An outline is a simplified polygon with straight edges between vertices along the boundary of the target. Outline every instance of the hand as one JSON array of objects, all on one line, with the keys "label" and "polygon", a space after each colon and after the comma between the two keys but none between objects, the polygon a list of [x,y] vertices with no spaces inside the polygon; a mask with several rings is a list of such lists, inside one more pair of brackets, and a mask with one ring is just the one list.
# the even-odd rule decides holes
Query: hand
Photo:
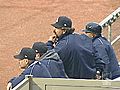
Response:
[{"label": "hand", "polygon": [[49,37],[49,41],[55,42],[56,38],[56,35],[53,35]]},{"label": "hand", "polygon": [[12,83],[10,81],[7,86],[7,90],[11,90],[12,88]]},{"label": "hand", "polygon": [[97,80],[101,80],[102,78],[101,72],[99,71],[97,71],[96,74],[96,78]]}]

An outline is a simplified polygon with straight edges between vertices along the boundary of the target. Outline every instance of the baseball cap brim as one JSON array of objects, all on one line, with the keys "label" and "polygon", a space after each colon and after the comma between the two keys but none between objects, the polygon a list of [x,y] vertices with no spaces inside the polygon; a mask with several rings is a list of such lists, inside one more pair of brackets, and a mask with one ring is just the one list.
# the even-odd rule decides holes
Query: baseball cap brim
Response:
[{"label": "baseball cap brim", "polygon": [[60,29],[58,28],[62,28],[62,25],[61,27],[57,21],[56,23],[52,24],[50,24],[54,27]]},{"label": "baseball cap brim", "polygon": [[86,29],[87,30],[82,30],[82,32],[89,33],[91,33],[91,31]]},{"label": "baseball cap brim", "polygon": [[16,59],[20,59],[21,60],[25,58],[23,56],[19,54],[20,55],[15,55],[14,58]]}]

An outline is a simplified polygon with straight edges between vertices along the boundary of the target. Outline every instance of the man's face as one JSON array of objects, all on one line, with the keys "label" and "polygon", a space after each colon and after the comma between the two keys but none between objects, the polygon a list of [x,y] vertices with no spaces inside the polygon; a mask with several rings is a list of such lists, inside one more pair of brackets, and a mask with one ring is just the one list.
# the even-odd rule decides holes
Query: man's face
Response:
[{"label": "man's face", "polygon": [[42,55],[43,54],[37,53],[36,52],[36,56],[35,59],[38,60]]},{"label": "man's face", "polygon": [[86,33],[86,34],[89,38],[93,38],[93,33]]},{"label": "man's face", "polygon": [[28,65],[28,61],[29,63],[28,59],[22,59],[24,60],[19,60],[19,65],[21,69],[25,69]]},{"label": "man's face", "polygon": [[59,37],[63,34],[64,30],[59,29],[55,28],[54,27],[54,31],[53,31],[57,38],[58,37]]}]

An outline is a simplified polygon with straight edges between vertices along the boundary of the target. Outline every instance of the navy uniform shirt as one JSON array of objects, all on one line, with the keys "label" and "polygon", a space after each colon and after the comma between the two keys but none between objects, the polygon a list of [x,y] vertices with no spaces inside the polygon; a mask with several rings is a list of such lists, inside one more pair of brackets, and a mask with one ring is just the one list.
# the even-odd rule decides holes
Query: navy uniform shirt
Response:
[{"label": "navy uniform shirt", "polygon": [[42,57],[40,60],[40,62],[46,66],[50,73],[52,78],[67,78],[64,68],[63,63],[58,54],[52,49],[53,50],[48,50]]},{"label": "navy uniform shirt", "polygon": [[96,54],[96,57],[99,57],[105,62],[106,66],[106,71],[108,74],[108,78],[113,79],[114,79],[120,76],[120,67],[119,67],[117,59],[113,49],[111,45],[108,41],[106,41],[108,40],[100,35],[96,36],[93,40],[93,46],[95,50]]},{"label": "navy uniform shirt", "polygon": [[[86,79],[91,79],[95,78],[96,73],[95,64],[94,58],[92,50],[92,46],[87,45],[87,43],[89,44],[93,43],[92,42],[88,40],[88,42],[86,42],[86,46],[84,40],[87,37],[83,38],[84,36],[83,34],[82,39],[79,34],[65,34],[63,35],[62,36],[58,38],[57,42],[54,47],[52,42],[50,41],[47,42],[47,45],[49,49],[53,49],[54,48],[57,53],[58,51],[58,53],[60,57],[63,62],[66,74],[67,74],[69,78]],[[91,47],[90,48],[90,49],[87,48]]]},{"label": "navy uniform shirt", "polygon": [[25,75],[33,75],[33,77],[42,78],[51,78],[51,76],[48,70],[45,65],[40,63],[41,62],[36,61],[31,64],[30,65],[30,66],[23,71],[19,76],[14,78],[9,81],[10,82],[12,83],[12,88],[13,88],[17,85],[23,80],[25,79]]}]

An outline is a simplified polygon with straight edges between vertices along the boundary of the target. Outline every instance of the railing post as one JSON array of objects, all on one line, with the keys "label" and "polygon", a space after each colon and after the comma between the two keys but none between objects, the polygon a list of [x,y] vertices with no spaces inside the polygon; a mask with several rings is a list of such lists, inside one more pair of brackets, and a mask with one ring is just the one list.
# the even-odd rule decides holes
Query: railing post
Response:
[{"label": "railing post", "polygon": [[111,44],[112,39],[111,41],[112,36],[112,32],[111,25],[108,25],[108,40]]},{"label": "railing post", "polygon": [[32,89],[32,85],[33,79],[32,81],[33,75],[26,75],[26,76],[29,80],[29,90],[34,90]]}]

